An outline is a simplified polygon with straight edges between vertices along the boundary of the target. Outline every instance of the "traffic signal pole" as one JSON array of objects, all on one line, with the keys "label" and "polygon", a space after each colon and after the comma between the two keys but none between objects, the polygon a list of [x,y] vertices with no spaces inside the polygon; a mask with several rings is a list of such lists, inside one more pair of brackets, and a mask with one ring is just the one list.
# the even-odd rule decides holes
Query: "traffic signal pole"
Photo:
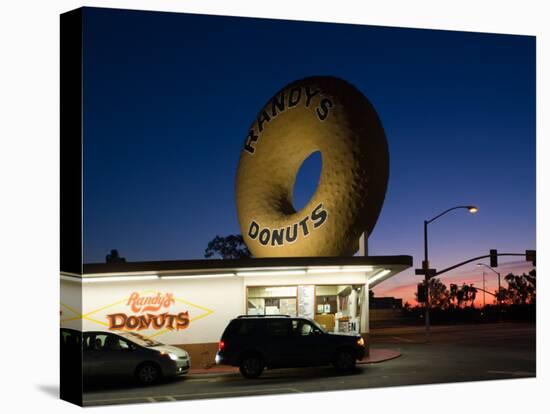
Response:
[{"label": "traffic signal pole", "polygon": [[[492,264],[498,267],[498,256],[524,256],[527,261],[531,261],[535,267],[536,265],[536,250],[528,250],[524,253],[498,253],[497,250],[490,250],[490,254],[476,257],[469,259],[439,271],[435,269],[430,269],[428,254],[428,224],[452,209],[451,208],[433,219],[424,221],[424,259],[422,264],[422,268],[415,269],[415,275],[424,275],[425,289],[425,322],[426,342],[429,342],[430,334],[430,287],[429,283],[430,279],[464,265],[481,259],[490,258]],[[500,297],[500,292],[501,288],[500,283],[500,273],[492,269],[498,276],[499,287],[497,299]]]},{"label": "traffic signal pole", "polygon": [[[491,257],[490,253],[489,255],[484,255],[472,258],[454,265],[439,271],[436,271],[434,275],[435,276],[442,274],[459,267],[472,262]],[[525,253],[497,253],[496,256],[521,256],[526,257]]]}]

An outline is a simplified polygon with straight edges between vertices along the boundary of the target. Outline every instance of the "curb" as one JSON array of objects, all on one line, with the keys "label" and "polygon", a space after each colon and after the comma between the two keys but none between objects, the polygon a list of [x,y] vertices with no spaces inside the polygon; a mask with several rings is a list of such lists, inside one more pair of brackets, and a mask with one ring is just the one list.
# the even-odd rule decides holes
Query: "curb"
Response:
[{"label": "curb", "polygon": [[359,361],[358,360],[358,364],[364,364],[379,363],[394,359],[399,357],[403,354],[398,350],[392,349],[374,348],[370,348],[369,356]]}]

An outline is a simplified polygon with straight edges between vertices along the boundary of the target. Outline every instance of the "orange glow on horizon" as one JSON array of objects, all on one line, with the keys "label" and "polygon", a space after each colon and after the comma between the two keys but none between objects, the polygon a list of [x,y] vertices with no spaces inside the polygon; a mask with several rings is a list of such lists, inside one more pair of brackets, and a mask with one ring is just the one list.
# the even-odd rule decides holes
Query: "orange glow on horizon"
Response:
[{"label": "orange glow on horizon", "polygon": [[[419,305],[416,301],[415,294],[417,290],[417,284],[423,280],[423,276],[415,276],[411,275],[409,280],[413,280],[415,282],[393,286],[389,284],[383,283],[373,289],[375,297],[381,297],[388,296],[402,299],[404,305],[407,301],[413,307]],[[483,269],[476,268],[467,270],[460,274],[444,275],[437,277],[449,288],[451,283],[460,286],[464,283],[468,285],[473,284],[474,287],[478,288],[474,305],[476,307],[483,307],[483,292],[479,289],[483,289]],[[528,263],[503,263],[501,269],[495,269],[501,273],[501,287],[506,288],[508,283],[504,279],[507,274],[512,273],[517,274],[528,273],[533,267]],[[485,291],[495,293],[498,289],[498,276],[494,273],[487,269],[485,272]],[[485,292],[485,304],[490,305],[495,303],[495,299],[493,295]]]}]

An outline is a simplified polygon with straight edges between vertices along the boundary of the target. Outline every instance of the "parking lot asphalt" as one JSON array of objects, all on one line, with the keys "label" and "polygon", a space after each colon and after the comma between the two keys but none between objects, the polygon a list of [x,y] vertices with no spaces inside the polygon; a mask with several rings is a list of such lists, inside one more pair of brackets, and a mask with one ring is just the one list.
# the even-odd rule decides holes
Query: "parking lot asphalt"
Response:
[{"label": "parking lot asphalt", "polygon": [[374,349],[381,348],[400,351],[401,357],[375,364],[360,364],[352,374],[341,374],[331,367],[271,370],[266,370],[260,378],[252,380],[245,379],[235,372],[204,374],[190,374],[182,378],[170,380],[148,387],[139,387],[132,383],[94,383],[84,391],[84,406],[172,401],[208,398],[235,397],[277,394],[327,391],[454,382],[528,378],[536,376],[536,333],[534,324],[503,324],[490,324],[431,327],[430,341],[426,344],[424,327],[401,327],[371,330],[371,345]]}]

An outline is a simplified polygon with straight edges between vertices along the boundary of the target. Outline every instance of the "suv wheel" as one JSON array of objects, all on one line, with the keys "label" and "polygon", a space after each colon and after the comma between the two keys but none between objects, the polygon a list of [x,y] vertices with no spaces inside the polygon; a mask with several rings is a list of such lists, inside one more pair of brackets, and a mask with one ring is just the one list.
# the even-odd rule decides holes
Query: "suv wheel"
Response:
[{"label": "suv wheel", "polygon": [[246,378],[250,378],[250,379],[259,377],[263,371],[264,367],[263,361],[259,356],[255,355],[248,355],[243,358],[240,365],[240,371],[242,375]]},{"label": "suv wheel", "polygon": [[146,363],[139,366],[136,371],[136,377],[139,382],[144,385],[148,385],[156,383],[160,379],[161,375],[160,370],[158,366],[152,363]]},{"label": "suv wheel", "polygon": [[355,355],[351,351],[347,350],[343,350],[338,352],[335,358],[334,364],[337,369],[341,371],[351,371],[355,367],[356,363]]}]

